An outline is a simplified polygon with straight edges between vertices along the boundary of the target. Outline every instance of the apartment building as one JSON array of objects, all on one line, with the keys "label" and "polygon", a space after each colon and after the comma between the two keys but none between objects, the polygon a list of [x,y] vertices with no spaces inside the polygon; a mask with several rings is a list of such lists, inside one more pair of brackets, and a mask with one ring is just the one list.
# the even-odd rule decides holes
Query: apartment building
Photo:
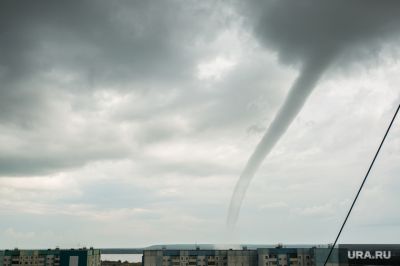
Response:
[{"label": "apartment building", "polygon": [[65,250],[59,249],[37,250],[23,250],[17,249],[0,251],[0,266],[62,266],[101,266],[100,255],[100,250],[90,249],[77,249]]},{"label": "apartment building", "polygon": [[313,250],[306,248],[273,248],[269,249],[257,249],[258,257],[258,266],[275,266],[279,265],[284,266],[310,266],[314,265],[313,254]]},{"label": "apartment building", "polygon": [[258,248],[260,249],[250,250],[245,249],[239,250],[154,250],[145,250],[143,254],[143,266],[315,266],[314,255],[316,250],[312,248]]}]

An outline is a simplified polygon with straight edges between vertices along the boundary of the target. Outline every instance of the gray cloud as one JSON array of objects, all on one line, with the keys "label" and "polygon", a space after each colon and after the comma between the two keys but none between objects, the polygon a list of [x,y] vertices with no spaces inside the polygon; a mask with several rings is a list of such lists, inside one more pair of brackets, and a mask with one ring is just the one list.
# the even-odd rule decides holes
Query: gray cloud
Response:
[{"label": "gray cloud", "polygon": [[355,53],[366,52],[365,56],[377,51],[380,46],[388,41],[395,42],[398,37],[400,20],[399,15],[399,3],[395,1],[387,1],[383,4],[375,1],[315,1],[311,0],[299,2],[285,1],[252,1],[248,10],[255,30],[255,34],[264,44],[278,52],[281,60],[287,63],[304,63],[317,54],[320,58],[325,53],[341,53],[348,51]]},{"label": "gray cloud", "polygon": [[[210,19],[213,15],[210,2],[199,5],[183,4],[178,2],[136,1],[69,1],[65,3],[56,3],[44,0],[34,2],[6,1],[1,4],[1,23],[0,48],[2,52],[0,59],[0,77],[3,85],[1,91],[4,101],[16,96],[15,89],[19,92],[17,100],[22,101],[30,96],[30,86],[26,81],[37,82],[35,91],[40,93],[43,85],[48,80],[43,80],[43,76],[55,73],[59,75],[73,76],[80,83],[69,86],[68,90],[77,92],[90,90],[100,86],[114,87],[118,85],[130,83],[129,89],[148,89],[157,84],[162,84],[167,88],[177,81],[181,83],[192,76],[197,54],[203,52],[192,48],[195,44],[212,40],[216,33],[215,23],[227,23],[228,18]],[[1,116],[5,120],[13,110],[2,103],[4,109]],[[44,106],[39,100],[31,99],[31,105],[35,104],[33,110]],[[203,35],[206,30],[208,35]]]},{"label": "gray cloud", "polygon": [[[215,39],[221,26],[229,25],[231,18],[220,9],[213,10],[218,4],[211,1],[200,3],[190,2],[162,1],[70,1],[63,3],[42,0],[33,2],[7,1],[0,3],[0,83],[0,125],[4,126],[3,137],[18,140],[6,143],[6,147],[0,155],[1,175],[23,175],[48,173],[60,169],[79,166],[94,160],[121,158],[127,156],[126,137],[121,136],[119,129],[120,123],[136,123],[148,121],[162,112],[168,115],[178,108],[173,104],[186,103],[185,98],[193,97],[190,92],[198,60],[209,51],[208,43]],[[97,94],[108,90],[111,95],[130,95],[134,90],[145,96],[140,99],[134,97],[124,104],[134,107],[143,106],[127,116],[128,120],[113,120],[119,116],[111,111],[103,116],[104,104],[113,99],[98,99]],[[141,125],[141,132],[131,132],[135,142],[150,142],[173,136],[174,126],[153,125],[156,121]],[[182,99],[164,104],[165,96],[176,90]],[[76,118],[81,120],[78,131],[71,134],[70,129],[76,127]],[[105,130],[101,127],[107,127],[106,137],[95,132]],[[158,97],[159,105],[154,101],[150,97]],[[60,143],[57,149],[53,148],[55,141]]]}]

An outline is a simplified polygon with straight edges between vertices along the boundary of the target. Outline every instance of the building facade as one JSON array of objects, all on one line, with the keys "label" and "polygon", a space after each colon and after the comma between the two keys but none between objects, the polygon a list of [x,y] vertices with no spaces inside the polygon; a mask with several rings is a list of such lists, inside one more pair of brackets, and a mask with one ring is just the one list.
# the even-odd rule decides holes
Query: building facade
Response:
[{"label": "building facade", "polygon": [[101,266],[100,256],[101,254],[99,249],[90,249],[77,249],[65,250],[59,249],[37,250],[23,250],[17,249],[0,251],[0,266],[47,266]]},{"label": "building facade", "polygon": [[[239,250],[165,250],[144,250],[143,255],[142,266],[318,266],[323,264],[329,250],[326,248],[288,248],[281,247],[277,248],[260,248],[252,250],[245,249]],[[338,254],[336,250],[331,256],[328,266],[339,266]]]}]

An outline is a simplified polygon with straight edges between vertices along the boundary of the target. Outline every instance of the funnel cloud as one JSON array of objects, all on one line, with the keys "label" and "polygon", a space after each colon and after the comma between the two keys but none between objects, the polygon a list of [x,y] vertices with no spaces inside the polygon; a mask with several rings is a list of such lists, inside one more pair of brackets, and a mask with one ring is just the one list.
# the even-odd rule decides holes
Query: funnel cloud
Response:
[{"label": "funnel cloud", "polygon": [[283,63],[301,65],[299,76],[295,81],[286,98],[262,139],[249,159],[236,184],[230,203],[227,221],[229,227],[233,227],[237,222],[242,202],[251,181],[263,161],[286,131],[305,103],[329,65],[337,61],[340,65],[347,64],[354,60],[358,61],[375,54],[380,50],[382,40],[393,40],[397,38],[400,13],[400,3],[395,1],[378,2],[374,1],[319,1],[313,0],[297,2],[284,0],[282,1],[253,1],[250,5],[248,11],[249,20],[254,26],[256,35],[264,45],[278,51],[279,58]]},{"label": "funnel cloud", "polygon": [[271,151],[280,138],[286,131],[296,116],[302,108],[308,97],[311,93],[323,73],[325,68],[330,61],[328,57],[323,58],[315,58],[306,63],[303,68],[301,73],[296,80],[289,92],[285,101],[278,112],[267,131],[248,161],[236,185],[229,209],[228,224],[232,227],[236,222],[238,217],[241,204],[251,180],[260,166],[264,159]]}]

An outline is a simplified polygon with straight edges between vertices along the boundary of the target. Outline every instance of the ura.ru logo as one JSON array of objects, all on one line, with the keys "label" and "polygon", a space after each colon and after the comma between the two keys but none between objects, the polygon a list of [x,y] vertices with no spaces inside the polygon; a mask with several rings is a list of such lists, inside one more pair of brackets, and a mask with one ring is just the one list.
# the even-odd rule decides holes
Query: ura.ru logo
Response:
[{"label": "ura.ru logo", "polygon": [[390,259],[391,257],[391,251],[348,251],[348,258],[351,259]]}]

